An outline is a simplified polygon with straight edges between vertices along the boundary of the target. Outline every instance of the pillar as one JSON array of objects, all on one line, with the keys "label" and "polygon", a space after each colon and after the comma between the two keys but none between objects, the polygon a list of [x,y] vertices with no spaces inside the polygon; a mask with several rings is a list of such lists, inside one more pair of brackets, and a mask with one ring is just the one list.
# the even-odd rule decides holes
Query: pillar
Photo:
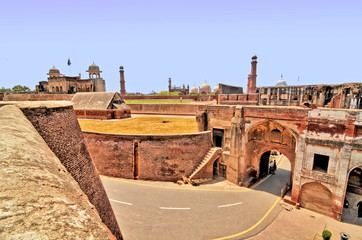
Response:
[{"label": "pillar", "polygon": [[124,74],[124,70],[123,66],[120,66],[120,91],[122,97],[124,97],[126,95],[125,82]]},{"label": "pillar", "polygon": [[256,71],[257,61],[257,57],[255,54],[252,58],[251,65],[251,74],[249,74],[248,79],[247,93],[250,94],[256,93],[256,76],[257,78]]}]

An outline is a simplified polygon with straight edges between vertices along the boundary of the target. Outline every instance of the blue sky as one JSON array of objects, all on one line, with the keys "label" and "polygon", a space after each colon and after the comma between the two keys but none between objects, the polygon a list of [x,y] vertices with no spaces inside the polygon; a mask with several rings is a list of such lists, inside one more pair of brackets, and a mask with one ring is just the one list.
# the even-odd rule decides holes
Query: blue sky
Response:
[{"label": "blue sky", "polygon": [[[2,2],[0,9],[0,68],[1,74],[0,87],[11,87],[18,84],[25,85],[33,89],[38,82],[47,78],[46,74],[53,65],[66,75],[77,75],[81,73],[83,78],[87,78],[86,70],[94,61],[103,71],[102,76],[106,81],[107,91],[119,91],[119,65],[125,66],[126,92],[148,92],[167,90],[168,78],[172,78],[173,84],[178,85],[186,84],[200,86],[205,80],[213,87],[219,83],[242,86],[246,92],[247,76],[250,72],[250,60],[255,53],[258,57],[257,86],[274,86],[282,73],[288,85],[297,85],[299,76],[299,84],[335,84],[347,82],[362,82],[362,1],[356,0],[337,1],[333,0],[326,1],[258,0],[227,0],[223,1],[203,0],[180,0],[86,1],[67,0],[59,1],[13,1]],[[72,63],[71,68],[66,65],[69,57]]]}]

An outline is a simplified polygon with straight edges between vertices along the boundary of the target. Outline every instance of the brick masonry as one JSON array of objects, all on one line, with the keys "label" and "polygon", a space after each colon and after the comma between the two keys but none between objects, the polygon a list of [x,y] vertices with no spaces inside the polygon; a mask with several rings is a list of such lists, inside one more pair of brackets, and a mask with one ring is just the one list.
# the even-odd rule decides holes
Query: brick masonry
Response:
[{"label": "brick masonry", "polygon": [[85,144],[83,136],[75,114],[73,109],[70,105],[69,107],[62,107],[48,108],[44,107],[30,108],[21,108],[23,112],[46,142],[50,148],[56,155],[72,176],[76,180],[83,191],[88,197],[90,201],[96,208],[102,220],[105,224],[118,239],[123,239],[111,206],[94,164]]},{"label": "brick masonry", "polygon": [[[211,146],[211,132],[204,132],[193,134],[167,135],[133,135],[105,134],[88,132],[84,132],[85,141],[91,155],[100,174],[117,177],[145,179],[146,180],[173,181],[179,180],[184,176],[189,176],[204,156]],[[138,173],[135,177],[135,144],[138,145]]]}]

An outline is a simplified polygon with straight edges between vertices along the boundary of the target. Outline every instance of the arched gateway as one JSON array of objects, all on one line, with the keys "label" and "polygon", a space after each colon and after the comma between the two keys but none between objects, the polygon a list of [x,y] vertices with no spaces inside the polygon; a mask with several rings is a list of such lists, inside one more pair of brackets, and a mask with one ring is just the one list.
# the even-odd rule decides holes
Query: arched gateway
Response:
[{"label": "arched gateway", "polygon": [[[254,172],[249,169],[255,169],[259,178],[265,176],[267,169],[267,161],[269,161],[269,157],[268,153],[272,150],[276,150],[284,155],[289,159],[291,166],[291,178],[291,183],[294,175],[295,158],[296,137],[294,132],[286,127],[283,126],[275,121],[265,121],[252,125],[246,132],[245,162],[247,172]],[[247,174],[244,179],[251,177]]]}]

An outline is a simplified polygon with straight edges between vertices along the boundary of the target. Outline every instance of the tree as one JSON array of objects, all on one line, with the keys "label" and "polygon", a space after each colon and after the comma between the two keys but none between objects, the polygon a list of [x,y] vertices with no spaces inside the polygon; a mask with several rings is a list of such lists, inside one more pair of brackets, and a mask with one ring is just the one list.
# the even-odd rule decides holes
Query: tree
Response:
[{"label": "tree", "polygon": [[26,91],[30,91],[30,88],[26,86],[18,85],[14,86],[12,89],[12,91],[17,92]]},{"label": "tree", "polygon": [[0,90],[0,93],[12,92],[13,91],[9,88],[5,88],[3,86]]}]

